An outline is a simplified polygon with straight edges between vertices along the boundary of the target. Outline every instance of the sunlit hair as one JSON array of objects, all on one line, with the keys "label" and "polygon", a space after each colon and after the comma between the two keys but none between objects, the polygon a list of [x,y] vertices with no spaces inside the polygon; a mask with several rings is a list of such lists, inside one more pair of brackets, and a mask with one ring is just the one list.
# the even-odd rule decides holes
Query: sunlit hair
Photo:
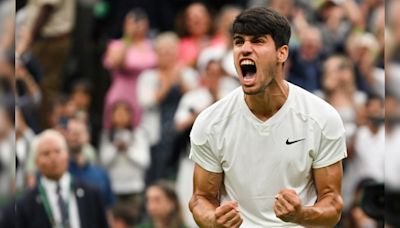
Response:
[{"label": "sunlit hair", "polygon": [[159,50],[164,43],[174,44],[174,45],[178,46],[179,41],[179,37],[174,32],[168,31],[170,32],[164,32],[159,34],[156,38],[154,42],[155,49],[158,50]]},{"label": "sunlit hair", "polygon": [[148,16],[145,10],[141,8],[133,8],[135,9],[131,9],[126,15],[127,18],[131,18],[135,21],[148,20]]}]

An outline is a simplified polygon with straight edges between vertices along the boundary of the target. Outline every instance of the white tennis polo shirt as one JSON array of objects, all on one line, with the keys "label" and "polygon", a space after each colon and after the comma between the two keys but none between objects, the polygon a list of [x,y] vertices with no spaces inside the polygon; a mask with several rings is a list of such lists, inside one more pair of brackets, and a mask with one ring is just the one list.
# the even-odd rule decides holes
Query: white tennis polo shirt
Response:
[{"label": "white tennis polo shirt", "polygon": [[341,160],[347,156],[345,141],[345,134],[343,124],[336,110],[320,98],[293,84],[289,83],[289,97],[279,111],[266,121],[261,121],[253,114],[245,103],[243,89],[239,87],[226,97],[204,110],[197,118],[191,132],[191,147],[190,158],[201,167],[211,172],[219,173],[224,172],[224,183],[227,194],[226,199],[238,201],[240,212],[244,221],[241,227],[297,227],[296,224],[286,223],[277,218],[273,210],[274,197],[281,189],[288,188],[294,189],[300,197],[303,205],[307,206],[315,204],[317,196],[312,177],[312,169],[329,166]]}]

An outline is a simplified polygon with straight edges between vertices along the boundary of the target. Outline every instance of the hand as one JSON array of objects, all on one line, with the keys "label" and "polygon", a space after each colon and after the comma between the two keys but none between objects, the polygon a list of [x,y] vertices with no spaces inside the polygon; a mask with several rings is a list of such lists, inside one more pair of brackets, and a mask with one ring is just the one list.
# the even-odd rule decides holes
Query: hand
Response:
[{"label": "hand", "polygon": [[127,146],[125,142],[120,140],[117,141],[113,144],[118,148],[116,149],[120,152],[124,152],[127,148]]},{"label": "hand", "polygon": [[277,217],[286,222],[291,222],[295,223],[298,222],[301,217],[302,205],[299,197],[295,191],[291,189],[283,189],[275,196],[276,202],[275,200],[274,208],[273,208],[275,213]]},{"label": "hand", "polygon": [[216,227],[221,228],[234,228],[239,227],[242,223],[243,221],[241,217],[239,212],[238,203],[235,201],[226,201],[228,202],[223,202],[220,206],[216,208],[215,214],[216,222]]},{"label": "hand", "polygon": [[16,80],[21,80],[23,81],[29,77],[29,73],[25,67],[26,66],[24,66],[20,63],[16,63],[15,68],[15,74]]}]

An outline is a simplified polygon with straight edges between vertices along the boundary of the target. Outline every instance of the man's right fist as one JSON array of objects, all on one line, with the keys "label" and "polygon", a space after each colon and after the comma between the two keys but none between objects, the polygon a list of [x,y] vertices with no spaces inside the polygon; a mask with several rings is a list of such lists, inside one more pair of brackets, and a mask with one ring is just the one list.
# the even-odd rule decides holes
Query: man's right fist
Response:
[{"label": "man's right fist", "polygon": [[215,214],[216,222],[216,227],[221,228],[239,228],[243,221],[240,215],[237,201],[225,201],[227,202],[223,202],[220,206],[216,208]]}]

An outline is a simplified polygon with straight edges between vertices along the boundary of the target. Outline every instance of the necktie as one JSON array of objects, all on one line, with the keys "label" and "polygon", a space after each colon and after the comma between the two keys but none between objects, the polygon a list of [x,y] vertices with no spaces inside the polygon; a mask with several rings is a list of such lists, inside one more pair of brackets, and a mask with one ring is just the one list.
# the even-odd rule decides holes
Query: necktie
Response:
[{"label": "necktie", "polygon": [[60,183],[57,183],[56,190],[57,196],[57,200],[59,209],[61,216],[61,222],[63,227],[67,227],[68,223],[68,210],[66,202],[64,200],[61,195],[61,188],[59,184]]}]

